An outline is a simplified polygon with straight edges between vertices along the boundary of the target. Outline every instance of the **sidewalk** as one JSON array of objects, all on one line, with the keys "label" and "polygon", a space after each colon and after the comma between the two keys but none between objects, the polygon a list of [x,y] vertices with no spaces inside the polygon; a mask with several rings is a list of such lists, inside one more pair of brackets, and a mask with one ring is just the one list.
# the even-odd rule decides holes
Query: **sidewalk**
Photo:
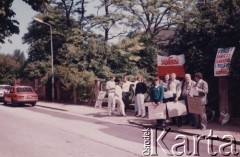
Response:
[{"label": "sidewalk", "polygon": [[[47,108],[63,111],[72,113],[89,118],[100,120],[106,122],[108,122],[118,124],[131,125],[135,125],[143,127],[151,126],[155,123],[153,120],[149,120],[146,118],[139,118],[134,116],[134,112],[130,110],[126,113],[127,115],[126,117],[114,115],[110,116],[107,116],[107,108],[105,107],[100,108],[96,108],[92,106],[82,105],[77,105],[60,103],[42,102],[41,101],[37,103],[37,106]],[[207,129],[203,130],[192,128],[190,126],[184,125],[181,127],[174,126],[170,126],[171,128],[171,132],[174,132],[191,136],[195,135],[208,136],[210,133],[211,128],[213,131],[213,135],[217,135],[220,139],[225,135],[230,135],[234,137],[237,142],[237,144],[240,144],[240,126],[231,124],[221,125],[215,122],[211,122],[210,124],[209,122]]]}]

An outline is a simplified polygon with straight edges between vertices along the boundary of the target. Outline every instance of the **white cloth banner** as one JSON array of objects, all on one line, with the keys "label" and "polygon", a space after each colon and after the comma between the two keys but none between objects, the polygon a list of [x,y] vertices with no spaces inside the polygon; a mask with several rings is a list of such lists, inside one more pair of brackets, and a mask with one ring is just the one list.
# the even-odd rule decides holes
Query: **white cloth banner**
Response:
[{"label": "white cloth banner", "polygon": [[225,76],[229,75],[229,71],[231,59],[234,51],[235,49],[235,47],[232,47],[228,48],[219,48],[217,52],[217,54],[215,60],[214,72],[214,76]]},{"label": "white cloth banner", "polygon": [[162,56],[158,55],[157,58],[158,67],[159,66],[182,66],[185,62],[184,54],[180,55],[176,55],[166,56]]},{"label": "white cloth banner", "polygon": [[102,106],[103,100],[106,94],[106,91],[100,91],[96,101],[95,103],[95,107],[100,107],[101,109]]}]

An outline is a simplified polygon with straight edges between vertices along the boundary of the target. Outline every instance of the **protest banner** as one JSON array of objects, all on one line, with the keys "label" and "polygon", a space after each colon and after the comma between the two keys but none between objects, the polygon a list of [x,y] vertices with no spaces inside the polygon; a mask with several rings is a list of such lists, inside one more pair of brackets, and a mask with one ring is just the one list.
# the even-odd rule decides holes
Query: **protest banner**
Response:
[{"label": "protest banner", "polygon": [[189,97],[187,98],[188,100],[188,107],[189,113],[193,113],[197,114],[202,115],[203,111],[203,103],[204,105],[203,100],[203,98],[201,97]]},{"label": "protest banner", "polygon": [[145,106],[149,107],[148,108],[148,119],[166,119],[166,104],[162,103],[159,105],[153,105],[153,103],[152,102],[148,102],[144,104],[146,105]]},{"label": "protest banner", "polygon": [[234,51],[235,49],[235,47],[232,47],[228,48],[219,48],[217,52],[216,58],[215,59],[214,72],[214,76],[227,76],[229,75],[229,71],[231,59]]},{"label": "protest banner", "polygon": [[182,100],[181,101],[173,102],[168,102],[166,103],[168,115],[168,117],[174,117],[187,115],[187,111],[185,102]]},{"label": "protest banner", "polygon": [[176,73],[177,76],[181,77],[185,76],[183,75],[185,74],[183,64],[184,66],[185,60],[183,53],[182,55],[176,55],[166,56],[162,56],[158,55],[157,58],[158,70],[158,74],[159,76],[163,76],[167,73]]},{"label": "protest banner", "polygon": [[95,103],[95,107],[100,107],[101,109],[102,106],[103,100],[106,94],[106,91],[100,91],[96,101]]}]

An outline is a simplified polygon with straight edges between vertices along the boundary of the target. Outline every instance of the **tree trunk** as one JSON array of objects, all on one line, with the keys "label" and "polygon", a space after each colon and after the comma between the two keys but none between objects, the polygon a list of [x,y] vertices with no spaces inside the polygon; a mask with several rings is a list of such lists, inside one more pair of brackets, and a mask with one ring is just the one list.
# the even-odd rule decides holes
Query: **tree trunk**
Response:
[{"label": "tree trunk", "polygon": [[229,113],[229,107],[228,94],[228,90],[229,86],[228,85],[228,81],[227,77],[219,77],[219,95],[220,101],[219,99],[220,105],[220,112],[224,111],[228,113]]},{"label": "tree trunk", "polygon": [[73,97],[74,101],[73,99],[75,105],[77,102],[77,97],[76,86],[74,84],[73,89]]}]

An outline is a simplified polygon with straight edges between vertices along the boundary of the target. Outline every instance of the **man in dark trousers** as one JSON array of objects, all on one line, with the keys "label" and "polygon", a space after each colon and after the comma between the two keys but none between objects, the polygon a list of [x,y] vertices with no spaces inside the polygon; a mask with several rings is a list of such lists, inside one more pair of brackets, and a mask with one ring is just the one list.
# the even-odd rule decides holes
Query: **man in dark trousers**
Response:
[{"label": "man in dark trousers", "polygon": [[138,108],[138,112],[137,117],[140,117],[141,115],[142,118],[146,116],[146,112],[144,102],[144,95],[147,91],[147,87],[145,83],[143,81],[142,76],[138,76],[138,81],[139,81],[136,85],[135,94],[137,102]]},{"label": "man in dark trousers", "polygon": [[125,105],[125,113],[129,108],[130,101],[129,98],[130,93],[129,92],[131,84],[134,84],[132,82],[128,81],[128,77],[125,75],[123,78],[122,92],[123,96],[122,99],[123,97],[123,101]]}]

